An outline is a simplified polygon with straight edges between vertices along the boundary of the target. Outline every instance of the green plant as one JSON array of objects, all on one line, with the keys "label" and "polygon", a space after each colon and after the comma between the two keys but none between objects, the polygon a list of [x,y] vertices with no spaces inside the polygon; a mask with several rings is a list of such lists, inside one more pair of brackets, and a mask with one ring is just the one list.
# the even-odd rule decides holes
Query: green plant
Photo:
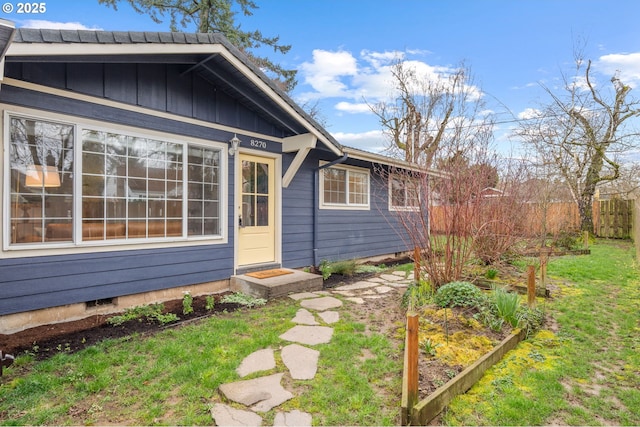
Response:
[{"label": "green plant", "polygon": [[517,315],[520,304],[519,294],[508,292],[503,288],[492,286],[492,296],[495,304],[498,317],[503,319],[513,327],[517,326],[519,321]]},{"label": "green plant", "polygon": [[319,271],[320,271],[324,281],[325,280],[326,280],[331,276],[332,272],[330,263],[326,260],[322,260],[322,261],[319,267]]},{"label": "green plant", "polygon": [[183,296],[182,302],[183,310],[183,314],[186,315],[193,313],[194,309],[193,308],[193,299],[192,295],[188,292],[185,292]]},{"label": "green plant", "polygon": [[174,322],[179,320],[179,318],[176,314],[172,313],[168,313],[164,314],[158,313],[153,316],[154,319],[159,323],[163,325]]},{"label": "green plant", "polygon": [[568,250],[576,249],[579,245],[580,237],[577,233],[568,231],[561,231],[558,235],[552,242],[552,246],[562,248]]},{"label": "green plant", "polygon": [[486,271],[485,276],[487,279],[492,280],[496,278],[498,274],[498,270],[494,269],[491,268]]},{"label": "green plant", "polygon": [[434,296],[434,302],[441,307],[471,307],[478,306],[482,299],[482,292],[474,285],[468,282],[451,282],[440,287],[436,292]]},{"label": "green plant", "polygon": [[443,344],[438,343],[434,343],[429,339],[425,339],[422,344],[422,348],[425,353],[430,356],[435,356],[436,354],[437,348],[441,346]]},{"label": "green plant", "polygon": [[222,298],[221,302],[226,303],[233,303],[241,305],[250,308],[257,306],[261,306],[265,305],[267,301],[266,299],[258,298],[252,296],[241,292],[237,292],[232,294],[227,295]]},{"label": "green plant", "polygon": [[519,327],[525,330],[528,337],[534,332],[540,328],[544,322],[545,315],[544,311],[536,307],[521,306],[516,314],[517,319]]},{"label": "green plant", "polygon": [[215,300],[214,296],[210,295],[207,295],[205,298],[205,309],[209,311],[213,310],[215,306]]},{"label": "green plant", "polygon": [[401,303],[402,307],[409,310],[424,306],[430,303],[433,297],[433,291],[431,285],[425,281],[421,281],[417,284],[411,284],[403,294]]},{"label": "green plant", "polygon": [[107,323],[113,326],[119,326],[129,321],[134,320],[143,321],[141,320],[153,321],[157,321],[162,324],[169,323],[180,319],[176,315],[171,313],[165,314],[162,313],[164,309],[164,305],[160,303],[143,306],[139,306],[127,309],[120,315],[113,316],[107,320]]}]

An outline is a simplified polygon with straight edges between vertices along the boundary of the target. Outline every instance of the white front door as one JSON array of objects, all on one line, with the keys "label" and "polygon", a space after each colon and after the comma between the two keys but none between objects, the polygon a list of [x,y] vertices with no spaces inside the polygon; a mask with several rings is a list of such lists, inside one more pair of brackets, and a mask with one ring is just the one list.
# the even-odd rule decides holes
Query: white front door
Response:
[{"label": "white front door", "polygon": [[236,196],[238,220],[238,266],[273,262],[276,262],[276,186],[275,159],[247,154],[239,154],[240,168],[236,185]]}]

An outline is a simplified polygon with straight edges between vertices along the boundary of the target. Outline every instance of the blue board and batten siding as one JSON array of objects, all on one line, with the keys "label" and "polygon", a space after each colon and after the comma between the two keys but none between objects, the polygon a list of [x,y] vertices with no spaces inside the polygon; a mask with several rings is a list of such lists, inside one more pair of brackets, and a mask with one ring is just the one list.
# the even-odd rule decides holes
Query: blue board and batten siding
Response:
[{"label": "blue board and batten siding", "polygon": [[[276,138],[286,137],[291,130],[284,130],[194,73],[181,75],[183,67],[175,64],[103,64],[97,63],[41,64],[35,63],[7,64],[5,75],[14,79],[143,107],[151,112],[131,111],[4,84],[0,92],[0,102],[31,109],[36,117],[41,110],[113,124],[113,129],[124,125],[179,135],[186,143],[191,138],[227,142],[232,135],[224,131],[181,121],[180,116],[233,127]],[[233,158],[229,158],[226,177],[227,193],[227,243],[155,249],[118,250],[101,252],[0,259],[0,315],[8,314],[226,279],[234,273],[235,235]],[[370,169],[370,210],[319,209],[317,173],[321,161],[334,161],[337,155],[319,147],[310,153],[288,187],[282,189],[282,263],[284,267],[298,268],[312,265],[322,260],[350,259],[389,254],[406,250],[404,242],[397,234],[393,214],[388,213],[387,184],[378,178],[371,163],[349,159],[346,164]],[[268,142],[267,152],[282,154],[282,172],[287,171],[296,153],[281,153],[281,144]],[[156,117],[151,110],[174,114],[174,119]],[[238,133],[245,147],[250,138]]]},{"label": "blue board and batten siding", "polygon": [[[0,259],[0,315],[15,313],[62,305],[227,279],[233,274],[234,262],[233,235],[233,209],[228,209],[228,243],[159,249],[137,250]],[[214,122],[219,119],[228,124],[250,130],[278,134],[278,128],[267,124],[253,113],[226,96],[216,94],[215,88],[195,77],[190,80],[197,82],[189,91],[166,78],[165,65],[154,66],[162,71],[151,72],[152,67],[132,67],[125,63],[120,80],[111,77],[96,64],[76,64],[53,67],[32,63],[8,68],[6,76],[56,88],[69,89],[95,96],[109,95],[112,99],[137,105]],[[10,86],[3,85],[0,95],[0,102],[40,110],[51,111],[68,115],[182,135],[187,142],[189,137],[226,142],[230,137],[228,133],[188,123],[71,99]],[[228,206],[233,206],[234,169],[228,166]],[[147,81],[150,75],[160,78],[160,83],[152,84]],[[157,95],[157,99],[147,96],[151,91]],[[138,79],[141,70],[145,70],[144,78]],[[135,90],[140,84],[146,88]]]},{"label": "blue board and batten siding", "polygon": [[[331,261],[364,258],[407,251],[407,239],[403,239],[401,228],[394,213],[388,211],[388,189],[386,181],[377,174],[378,166],[363,161],[347,160],[344,165],[361,167],[370,171],[370,209],[363,210],[320,209],[317,197],[317,183],[314,177],[322,160],[334,160],[315,150],[307,158],[290,185],[283,193],[283,264],[294,268],[314,265],[323,260]],[[314,225],[314,212],[317,221]],[[314,243],[314,232],[316,236]]]}]

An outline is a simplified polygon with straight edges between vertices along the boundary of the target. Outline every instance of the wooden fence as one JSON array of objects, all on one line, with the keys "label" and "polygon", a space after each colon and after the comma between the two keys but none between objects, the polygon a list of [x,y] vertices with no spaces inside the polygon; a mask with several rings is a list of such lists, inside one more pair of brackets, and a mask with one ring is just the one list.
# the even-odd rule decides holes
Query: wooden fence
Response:
[{"label": "wooden fence", "polygon": [[[527,204],[524,215],[521,222],[522,228],[528,236],[556,235],[562,232],[571,232],[580,230],[580,217],[577,204],[570,202],[555,202],[545,204],[531,203]],[[638,230],[638,226],[634,226],[634,220],[639,220],[639,214],[633,212],[638,210],[635,206],[634,200],[611,199],[609,200],[595,200],[593,204],[593,211],[594,233],[597,237],[626,239],[633,237],[634,230]],[[433,206],[430,213],[431,231],[437,233],[444,229],[443,225],[448,215],[447,206]]]},{"label": "wooden fence", "polygon": [[628,239],[633,236],[634,222],[634,200],[626,200],[614,198],[615,199],[601,200],[598,202],[594,202],[594,219],[595,235],[599,237],[610,238]]}]

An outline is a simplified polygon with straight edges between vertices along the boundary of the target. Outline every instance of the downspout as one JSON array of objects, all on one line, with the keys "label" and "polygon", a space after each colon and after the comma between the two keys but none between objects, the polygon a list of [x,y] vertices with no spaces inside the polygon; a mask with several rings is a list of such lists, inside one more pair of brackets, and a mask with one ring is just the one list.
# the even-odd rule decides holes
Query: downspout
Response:
[{"label": "downspout", "polygon": [[314,173],[314,201],[313,224],[313,252],[314,266],[319,266],[318,251],[318,231],[319,209],[319,174],[321,170],[345,162],[348,158],[348,154],[344,153],[342,157],[331,162],[322,165],[317,168]]}]

